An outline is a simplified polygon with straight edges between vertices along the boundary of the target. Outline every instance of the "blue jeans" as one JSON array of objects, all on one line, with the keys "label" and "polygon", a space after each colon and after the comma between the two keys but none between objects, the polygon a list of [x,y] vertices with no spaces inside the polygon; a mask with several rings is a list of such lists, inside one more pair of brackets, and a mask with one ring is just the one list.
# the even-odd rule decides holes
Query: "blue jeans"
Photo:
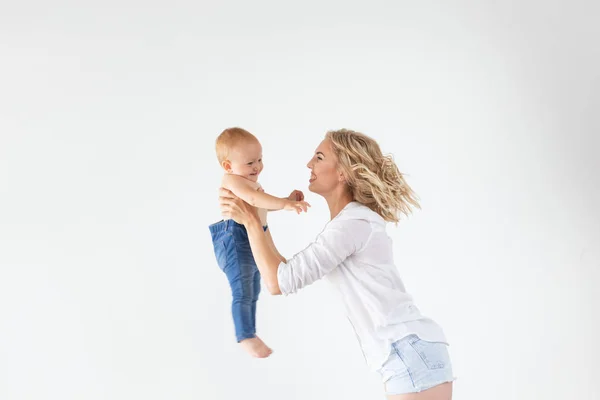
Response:
[{"label": "blue jeans", "polygon": [[232,220],[225,220],[209,225],[215,254],[219,268],[226,274],[232,293],[232,313],[237,341],[256,337],[256,306],[260,291],[260,275],[253,256],[251,250],[247,232],[244,226]]}]

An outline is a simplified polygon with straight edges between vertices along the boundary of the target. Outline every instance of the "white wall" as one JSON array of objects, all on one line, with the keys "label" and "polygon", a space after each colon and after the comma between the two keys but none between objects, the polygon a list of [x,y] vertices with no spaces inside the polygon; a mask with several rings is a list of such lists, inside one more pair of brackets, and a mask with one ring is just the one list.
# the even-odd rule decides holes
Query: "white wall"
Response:
[{"label": "white wall", "polygon": [[[259,333],[276,351],[269,360],[249,360],[234,343],[227,281],[216,266],[207,226],[220,218],[215,196],[220,174],[213,152],[214,137],[225,127],[239,125],[255,133],[263,142],[266,168],[261,180],[267,190],[285,196],[293,189],[306,190],[308,175],[305,165],[326,130],[343,127],[360,130],[378,139],[386,152],[391,152],[422,200],[423,210],[391,230],[401,275],[422,310],[442,324],[450,340],[456,375],[455,399],[598,399],[599,314],[600,220],[600,157],[600,69],[598,1],[444,2],[241,2],[144,2],[131,0],[91,2],[4,1],[0,4],[0,399],[349,399],[384,398],[378,378],[366,369],[358,346],[339,305],[322,281],[287,299],[262,295],[259,307]],[[313,194],[306,195],[314,205],[309,214],[273,213],[269,223],[282,253],[290,256],[314,238],[328,218],[327,205]]]}]

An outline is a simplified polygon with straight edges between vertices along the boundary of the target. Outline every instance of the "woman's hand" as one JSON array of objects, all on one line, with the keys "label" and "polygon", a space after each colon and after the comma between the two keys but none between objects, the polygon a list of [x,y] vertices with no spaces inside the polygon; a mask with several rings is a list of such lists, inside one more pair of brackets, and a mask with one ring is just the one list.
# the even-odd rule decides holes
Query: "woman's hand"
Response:
[{"label": "woman's hand", "polygon": [[291,192],[291,193],[287,198],[288,200],[293,201],[304,201],[304,195],[302,191],[298,190],[295,190]]},{"label": "woman's hand", "polygon": [[238,197],[226,188],[219,188],[219,202],[222,216],[233,219],[236,222],[245,226],[254,219],[258,218],[257,208],[253,207]]}]

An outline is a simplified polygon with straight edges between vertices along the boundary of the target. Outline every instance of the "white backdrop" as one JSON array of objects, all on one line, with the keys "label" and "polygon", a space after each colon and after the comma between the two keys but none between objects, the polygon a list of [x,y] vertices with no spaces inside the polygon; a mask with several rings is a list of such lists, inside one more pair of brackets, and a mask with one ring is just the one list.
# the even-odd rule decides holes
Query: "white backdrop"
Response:
[{"label": "white backdrop", "polygon": [[[213,149],[214,138],[226,127],[239,125],[256,134],[263,143],[265,167],[261,180],[266,190],[284,197],[293,189],[306,190],[309,174],[305,166],[326,130],[344,127],[362,131],[378,139],[384,151],[392,154],[421,199],[423,209],[397,227],[389,226],[399,270],[422,311],[444,325],[457,375],[455,399],[598,399],[600,274],[600,160],[600,47],[599,2],[590,1],[438,2],[260,1],[246,2],[154,1],[54,2],[1,0],[0,7],[0,398],[4,400],[39,399],[383,399],[379,378],[367,370],[351,329],[327,285],[320,282],[287,299],[263,293],[259,305],[259,333],[276,352],[267,360],[249,359],[234,342],[228,284],[215,261],[207,225],[220,219],[216,196],[220,173]],[[278,212],[270,215],[270,226],[280,251],[289,257],[312,240],[329,218],[325,201],[307,192],[313,207],[307,215]]]}]

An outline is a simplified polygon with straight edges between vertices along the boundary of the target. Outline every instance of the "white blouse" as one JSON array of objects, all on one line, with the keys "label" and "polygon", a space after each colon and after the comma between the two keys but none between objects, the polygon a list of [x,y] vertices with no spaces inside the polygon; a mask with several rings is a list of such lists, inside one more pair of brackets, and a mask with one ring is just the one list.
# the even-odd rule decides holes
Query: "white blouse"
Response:
[{"label": "white blouse", "polygon": [[334,218],[328,222],[314,242],[285,262],[280,264],[278,270],[278,284],[283,295],[289,295],[321,278],[326,278],[332,285],[343,301],[348,319],[353,327],[367,363],[372,368],[376,370],[382,366],[389,356],[392,343],[410,334],[416,334],[423,340],[448,343],[440,326],[432,320],[422,315],[413,302],[412,298],[406,291],[393,260],[392,242],[385,230],[386,222],[382,217],[367,207],[357,202],[351,202]]}]

